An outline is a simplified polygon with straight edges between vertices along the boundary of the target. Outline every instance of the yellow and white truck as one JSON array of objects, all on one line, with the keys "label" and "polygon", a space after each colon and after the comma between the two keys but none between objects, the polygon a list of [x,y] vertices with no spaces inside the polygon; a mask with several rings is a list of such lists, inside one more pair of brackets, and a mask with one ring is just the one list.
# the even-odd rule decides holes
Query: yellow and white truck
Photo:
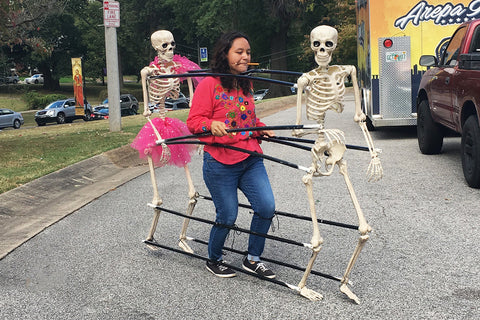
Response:
[{"label": "yellow and white truck", "polygon": [[362,95],[362,106],[367,116],[367,125],[372,131],[375,127],[416,125],[417,112],[416,107],[416,98],[422,74],[427,69],[419,65],[419,58],[423,55],[436,55],[438,58],[448,42],[450,36],[461,23],[480,18],[480,0],[462,1],[452,1],[430,0],[423,1],[411,0],[394,1],[388,0],[356,0],[357,23],[358,79]]}]

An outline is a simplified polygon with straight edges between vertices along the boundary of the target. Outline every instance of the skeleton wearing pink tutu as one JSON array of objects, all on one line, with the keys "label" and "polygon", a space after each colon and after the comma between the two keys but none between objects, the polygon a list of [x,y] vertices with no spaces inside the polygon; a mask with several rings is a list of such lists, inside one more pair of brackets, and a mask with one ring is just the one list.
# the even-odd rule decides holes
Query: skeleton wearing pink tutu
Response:
[{"label": "skeleton wearing pink tutu", "polygon": [[[158,193],[155,174],[155,166],[160,167],[167,165],[172,165],[185,168],[189,191],[189,203],[186,214],[191,215],[196,204],[198,195],[195,190],[187,164],[191,161],[191,153],[197,148],[193,145],[173,145],[169,146],[165,144],[157,145],[156,141],[190,134],[186,124],[179,119],[166,117],[165,100],[168,96],[177,100],[180,90],[180,82],[186,79],[177,77],[167,78],[156,78],[154,76],[180,74],[200,69],[198,65],[186,58],[174,54],[175,42],[172,33],[166,30],[155,31],[151,36],[151,43],[157,54],[153,62],[141,70],[141,76],[143,93],[144,109],[143,115],[147,118],[147,122],[132,143],[131,147],[139,151],[140,158],[147,158],[149,164],[152,184],[154,193],[152,202],[153,206],[160,206],[163,202]],[[188,252],[194,252],[186,242],[186,230],[190,219],[185,219],[179,241],[179,247]],[[158,221],[160,209],[154,209],[155,213],[147,240],[152,240]],[[193,89],[192,78],[186,77],[190,96],[193,96]],[[151,118],[152,113],[150,108],[158,110],[159,117]],[[198,84],[199,78],[193,78],[194,82]]]}]

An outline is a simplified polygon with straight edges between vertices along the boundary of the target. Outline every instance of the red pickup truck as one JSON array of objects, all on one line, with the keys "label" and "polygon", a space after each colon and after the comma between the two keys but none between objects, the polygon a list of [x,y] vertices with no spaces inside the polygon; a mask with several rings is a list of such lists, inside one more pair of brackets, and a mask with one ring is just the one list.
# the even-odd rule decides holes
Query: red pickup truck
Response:
[{"label": "red pickup truck", "polygon": [[480,188],[480,129],[479,125],[480,105],[480,18],[463,24],[458,27],[450,39],[440,58],[425,55],[420,58],[420,65],[430,67],[422,76],[417,98],[417,134],[420,151],[424,154],[437,154],[441,152],[444,137],[449,129],[461,134],[461,156],[463,172],[468,185],[474,188]]}]

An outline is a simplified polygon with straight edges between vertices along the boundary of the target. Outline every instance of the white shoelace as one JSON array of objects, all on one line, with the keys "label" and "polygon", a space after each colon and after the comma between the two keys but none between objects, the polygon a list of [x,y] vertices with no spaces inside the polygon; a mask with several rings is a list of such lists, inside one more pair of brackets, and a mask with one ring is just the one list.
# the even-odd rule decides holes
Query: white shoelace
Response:
[{"label": "white shoelace", "polygon": [[256,266],[255,271],[257,271],[259,269],[263,272],[267,271],[268,269],[265,265],[264,263],[260,262],[257,264],[257,268]]}]

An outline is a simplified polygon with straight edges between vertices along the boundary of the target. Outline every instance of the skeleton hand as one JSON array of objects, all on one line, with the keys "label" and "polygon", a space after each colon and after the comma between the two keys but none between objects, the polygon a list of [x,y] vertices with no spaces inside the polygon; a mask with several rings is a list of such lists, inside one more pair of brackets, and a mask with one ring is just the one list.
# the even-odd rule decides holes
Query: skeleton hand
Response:
[{"label": "skeleton hand", "polygon": [[302,129],[293,129],[291,135],[292,133],[292,136],[296,137],[300,137],[304,135],[304,130]]},{"label": "skeleton hand", "polygon": [[143,116],[145,117],[149,117],[152,113],[149,109],[150,108],[144,108]]},{"label": "skeleton hand", "polygon": [[369,183],[370,181],[374,182],[380,180],[383,176],[383,170],[380,159],[375,155],[372,158],[367,170],[367,175]]}]

